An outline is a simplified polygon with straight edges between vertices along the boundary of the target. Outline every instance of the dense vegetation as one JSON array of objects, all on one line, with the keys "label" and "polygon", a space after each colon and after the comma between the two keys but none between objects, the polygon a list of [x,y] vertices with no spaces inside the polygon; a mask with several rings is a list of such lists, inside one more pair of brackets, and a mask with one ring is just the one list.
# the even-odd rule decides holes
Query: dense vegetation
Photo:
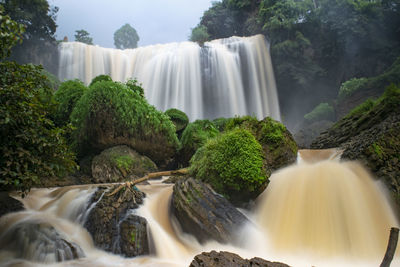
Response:
[{"label": "dense vegetation", "polygon": [[[201,28],[202,36],[207,36],[211,39],[228,37],[234,35],[251,35],[260,33],[266,35],[271,43],[271,54],[274,66],[280,98],[281,109],[286,118],[286,122],[291,123],[301,120],[304,114],[310,111],[321,102],[328,102],[336,97],[341,83],[355,77],[370,77],[381,73],[389,66],[400,53],[400,0],[375,1],[363,0],[305,0],[301,1],[291,0],[278,1],[274,0],[223,0],[218,2],[214,2],[212,7],[204,13],[198,26],[193,29],[192,36],[196,36]],[[295,106],[296,110],[291,109]]]},{"label": "dense vegetation", "polygon": [[183,111],[173,108],[166,110],[165,113],[171,120],[174,124],[177,132],[183,131],[185,129],[189,122],[189,118],[187,116]]},{"label": "dense vegetation", "polygon": [[75,41],[80,42],[91,45],[93,45],[93,39],[87,31],[83,29],[79,30],[76,30],[75,33],[74,38],[75,36]]},{"label": "dense vegetation", "polygon": [[263,168],[263,156],[261,146],[249,131],[242,129],[235,129],[208,140],[203,147],[198,150],[191,160],[190,172],[198,179],[200,179],[210,184],[216,192],[224,195],[230,200],[234,202],[247,201],[256,197],[262,192],[266,185],[267,177]]},{"label": "dense vegetation", "polygon": [[139,39],[140,39],[136,31],[130,24],[126,23],[114,33],[114,44],[116,48],[121,49],[136,48],[138,44]]}]

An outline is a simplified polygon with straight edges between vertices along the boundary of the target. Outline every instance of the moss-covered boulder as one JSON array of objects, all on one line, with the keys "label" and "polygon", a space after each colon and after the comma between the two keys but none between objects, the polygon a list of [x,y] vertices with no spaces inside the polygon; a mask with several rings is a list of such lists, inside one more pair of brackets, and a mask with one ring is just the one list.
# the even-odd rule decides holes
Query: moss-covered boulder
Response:
[{"label": "moss-covered boulder", "polygon": [[297,157],[297,145],[293,138],[292,134],[289,132],[283,124],[268,117],[265,118],[259,122],[255,117],[247,116],[243,117],[237,117],[232,119],[226,124],[225,129],[226,131],[237,128],[241,128],[250,131],[261,145],[264,153],[264,166],[267,172],[268,173],[280,168],[286,166],[295,162]]},{"label": "moss-covered boulder", "polygon": [[188,124],[189,123],[189,119],[185,113],[184,112],[174,108],[173,108],[166,110],[165,113],[171,120],[174,124],[176,128],[176,131],[177,133],[179,137]]},{"label": "moss-covered boulder", "polygon": [[79,80],[69,80],[61,83],[58,89],[54,94],[54,98],[57,103],[57,107],[56,112],[54,116],[55,123],[60,126],[65,125],[70,122],[70,115],[73,109],[78,101],[87,89],[87,87]]},{"label": "moss-covered boulder", "polygon": [[132,90],[122,83],[107,81],[99,81],[92,85],[88,91],[83,95],[76,105],[71,115],[71,120],[76,129],[73,135],[75,142],[75,146],[79,156],[82,157],[89,154],[98,153],[107,148],[118,145],[128,145],[139,153],[147,156],[153,160],[160,167],[165,167],[172,159],[179,145],[173,124],[165,114],[157,110],[152,106],[136,91]]},{"label": "moss-covered boulder", "polygon": [[386,90],[384,94],[377,100],[369,100],[354,109],[347,115],[313,141],[310,147],[319,149],[326,148],[339,147],[344,150],[341,158],[361,161],[373,172],[376,177],[384,180],[399,205],[400,205],[400,179],[399,177],[400,169],[400,89],[392,84]]},{"label": "moss-covered boulder", "polygon": [[191,160],[190,173],[197,178],[211,185],[214,190],[223,195],[232,202],[239,204],[255,198],[265,189],[268,177],[263,166],[263,154],[261,146],[250,132],[244,129],[234,129],[233,131],[227,132],[207,141],[204,146],[198,150]]},{"label": "moss-covered boulder", "polygon": [[92,161],[92,179],[94,183],[110,183],[124,181],[128,179],[132,179],[134,177],[139,178],[151,172],[157,171],[157,165],[147,157],[139,154],[127,146],[123,145],[110,148],[105,150],[100,154],[94,157]]},{"label": "moss-covered boulder", "polygon": [[188,166],[189,162],[191,158],[195,153],[207,140],[216,136],[220,133],[219,132],[211,121],[207,120],[197,120],[189,124],[185,129],[182,134],[181,143],[181,148],[179,152],[179,163],[184,166]]}]

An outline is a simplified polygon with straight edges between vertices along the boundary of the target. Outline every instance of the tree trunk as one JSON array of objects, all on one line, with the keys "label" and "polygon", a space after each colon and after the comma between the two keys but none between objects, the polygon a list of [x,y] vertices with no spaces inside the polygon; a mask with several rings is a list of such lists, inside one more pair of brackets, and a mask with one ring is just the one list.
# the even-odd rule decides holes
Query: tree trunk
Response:
[{"label": "tree trunk", "polygon": [[397,228],[392,227],[390,233],[390,235],[386,252],[383,260],[380,266],[381,267],[389,267],[394,256],[398,240],[399,234],[399,229]]}]

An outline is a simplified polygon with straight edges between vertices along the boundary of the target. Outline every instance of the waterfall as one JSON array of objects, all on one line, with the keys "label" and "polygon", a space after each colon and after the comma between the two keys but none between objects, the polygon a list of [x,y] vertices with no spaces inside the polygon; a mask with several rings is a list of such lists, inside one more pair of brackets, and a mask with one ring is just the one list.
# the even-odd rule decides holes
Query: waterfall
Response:
[{"label": "waterfall", "polygon": [[207,118],[212,119],[219,117],[232,117],[236,115],[253,115],[260,119],[269,116],[280,121],[278,98],[268,46],[263,34],[250,37],[234,37],[206,42],[202,48],[197,43],[189,42],[162,44],[123,50],[106,48],[75,42],[64,42],[60,44],[59,51],[60,55],[59,76],[60,80],[79,79],[88,84],[96,75],[107,74],[111,76],[113,80],[123,82],[134,77],[142,84],[149,103],[164,111],[170,108],[176,108],[185,112],[191,120]]}]

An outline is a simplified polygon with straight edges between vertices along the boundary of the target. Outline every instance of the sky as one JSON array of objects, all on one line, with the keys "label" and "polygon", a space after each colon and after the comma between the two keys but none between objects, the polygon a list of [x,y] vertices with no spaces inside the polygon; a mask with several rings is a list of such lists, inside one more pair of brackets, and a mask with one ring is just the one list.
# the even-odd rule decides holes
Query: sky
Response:
[{"label": "sky", "polygon": [[85,29],[93,39],[93,43],[102,47],[115,48],[113,37],[115,31],[128,22],[136,30],[140,39],[137,46],[144,46],[154,44],[187,41],[190,35],[191,31],[199,22],[203,12],[209,8],[215,0],[49,0],[49,5],[59,7],[56,23],[58,25],[56,33],[57,39],[60,40],[67,36],[69,41],[75,41],[74,35],[76,30]]}]

